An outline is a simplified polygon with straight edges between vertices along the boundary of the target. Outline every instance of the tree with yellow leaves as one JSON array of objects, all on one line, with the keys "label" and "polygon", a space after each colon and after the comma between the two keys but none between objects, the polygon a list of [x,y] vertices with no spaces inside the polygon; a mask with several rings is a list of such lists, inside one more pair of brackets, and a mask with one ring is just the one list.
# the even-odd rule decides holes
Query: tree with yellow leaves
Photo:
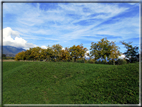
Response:
[{"label": "tree with yellow leaves", "polygon": [[54,45],[53,44],[52,48],[54,56],[55,59],[58,60],[60,59],[61,55],[62,46],[58,44]]},{"label": "tree with yellow leaves", "polygon": [[66,49],[61,51],[61,55],[60,60],[65,61],[70,60],[70,54],[68,50],[67,51],[67,47]]},{"label": "tree with yellow leaves", "polygon": [[117,57],[120,56],[120,52],[118,51],[119,47],[114,44],[116,43],[112,42],[111,43],[110,55],[109,58],[112,59],[113,63],[114,66],[115,64],[115,59],[119,58]]},{"label": "tree with yellow leaves", "polygon": [[106,39],[108,38],[103,38],[102,40],[97,43],[92,42],[91,45],[91,49],[89,49],[93,51],[89,52],[92,54],[90,55],[95,57],[95,60],[100,59],[100,58],[104,60],[106,61],[104,62],[107,62],[106,59],[107,58],[112,60],[114,65],[115,63],[115,59],[118,58],[119,54],[120,54],[118,50],[118,48],[115,44],[114,42],[111,42]]},{"label": "tree with yellow leaves", "polygon": [[83,58],[83,55],[84,57],[87,50],[87,48],[84,48],[82,44],[80,45],[76,45],[78,46],[73,45],[73,46],[69,48],[70,56],[75,59],[73,60],[76,62],[77,59],[79,58]]}]

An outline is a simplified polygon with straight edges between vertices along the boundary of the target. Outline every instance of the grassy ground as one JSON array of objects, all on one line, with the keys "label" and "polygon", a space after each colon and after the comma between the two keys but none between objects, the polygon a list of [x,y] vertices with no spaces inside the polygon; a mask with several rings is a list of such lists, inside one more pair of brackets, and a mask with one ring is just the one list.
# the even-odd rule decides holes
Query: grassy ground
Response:
[{"label": "grassy ground", "polygon": [[114,65],[116,66],[111,65],[95,64],[82,63],[62,62],[3,62],[3,104],[138,104],[139,102],[139,63],[133,63],[125,65]]}]

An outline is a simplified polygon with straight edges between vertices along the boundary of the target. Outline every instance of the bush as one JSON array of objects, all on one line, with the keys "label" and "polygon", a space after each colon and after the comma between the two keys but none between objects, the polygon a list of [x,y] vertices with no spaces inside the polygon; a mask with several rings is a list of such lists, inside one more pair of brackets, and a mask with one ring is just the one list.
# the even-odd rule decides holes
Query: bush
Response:
[{"label": "bush", "polygon": [[104,60],[101,61],[101,60],[94,62],[97,64],[106,64],[108,63]]},{"label": "bush", "polygon": [[112,65],[113,65],[113,61],[111,60],[109,60],[107,64]]},{"label": "bush", "polygon": [[95,63],[95,60],[91,59],[87,61],[89,62],[87,63]]},{"label": "bush", "polygon": [[84,63],[84,60],[80,59],[76,61],[79,63]]},{"label": "bush", "polygon": [[116,61],[116,65],[120,65],[127,64],[127,61],[124,59],[119,59]]},{"label": "bush", "polygon": [[88,62],[85,58],[84,63],[88,63]]}]

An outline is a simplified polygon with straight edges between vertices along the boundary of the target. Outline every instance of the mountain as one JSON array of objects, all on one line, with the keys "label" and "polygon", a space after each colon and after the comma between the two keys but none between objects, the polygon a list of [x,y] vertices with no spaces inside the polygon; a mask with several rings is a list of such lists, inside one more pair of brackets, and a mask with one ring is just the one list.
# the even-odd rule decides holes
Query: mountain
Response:
[{"label": "mountain", "polygon": [[26,50],[22,48],[18,48],[11,46],[3,46],[3,54],[7,55],[5,56],[15,57],[16,54],[22,51],[26,51]]}]

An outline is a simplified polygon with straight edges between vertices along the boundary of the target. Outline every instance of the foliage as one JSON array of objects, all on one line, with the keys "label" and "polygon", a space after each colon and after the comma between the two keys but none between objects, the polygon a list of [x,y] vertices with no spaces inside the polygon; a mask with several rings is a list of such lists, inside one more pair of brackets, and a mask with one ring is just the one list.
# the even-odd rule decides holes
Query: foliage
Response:
[{"label": "foliage", "polygon": [[82,44],[80,45],[76,45],[78,46],[73,45],[73,46],[69,48],[70,55],[73,59],[74,58],[75,63],[78,58],[83,58],[83,57],[85,54],[87,50],[87,48],[84,48]]},{"label": "foliage", "polygon": [[97,43],[92,42],[91,45],[91,50],[90,48],[91,52],[90,51],[91,55],[95,57],[95,60],[100,59],[101,57],[101,59],[106,61],[107,63],[106,58],[114,60],[112,61],[115,62],[115,59],[118,58],[119,54],[120,56],[118,49],[118,48],[113,41],[111,42],[109,41],[105,38],[102,39]]},{"label": "foliage", "polygon": [[70,54],[67,48],[64,49],[66,50],[61,50],[61,55],[60,60],[65,61],[71,60],[70,59]]},{"label": "foliage", "polygon": [[111,42],[111,45],[110,54],[109,58],[112,59],[113,63],[114,66],[115,64],[115,59],[117,59],[120,54],[121,53],[117,50],[119,49],[118,46],[116,46],[114,42]]},{"label": "foliage", "polygon": [[4,54],[2,54],[2,58],[6,58],[6,55]]},{"label": "foliage", "polygon": [[127,64],[127,61],[124,59],[118,59],[116,62],[117,65],[120,65]]},{"label": "foliage", "polygon": [[84,58],[80,58],[76,60],[78,61],[76,62],[81,63],[85,63],[85,59]]},{"label": "foliage", "polygon": [[2,104],[138,104],[139,102],[139,63],[132,63],[118,66],[97,64],[80,63],[64,62],[55,62],[57,63],[51,62],[18,62],[3,62],[3,100]]},{"label": "foliage", "polygon": [[6,59],[7,60],[12,59],[16,59],[13,57],[7,56],[4,54],[2,54],[2,59]]},{"label": "foliage", "polygon": [[[111,41],[111,42],[106,39],[108,38],[104,38],[96,43],[92,42],[91,45],[91,52],[89,53],[85,53],[87,52],[87,48],[83,47],[83,44],[75,46],[74,44],[72,47],[68,48],[67,47],[63,50],[61,45],[60,44],[56,44],[51,47],[49,46],[48,45],[47,49],[42,49],[39,47],[30,48],[29,50],[24,51],[20,52],[16,55],[15,60],[37,60],[44,61],[42,60],[57,62],[61,61],[65,62],[69,61],[68,62],[72,61],[73,62],[81,62],[81,63],[85,61],[87,64],[87,62],[89,63],[106,64],[111,64],[115,65],[115,61],[117,60],[119,55],[120,55],[119,48],[120,47],[116,46],[115,42]],[[130,43],[120,42],[127,48],[127,52],[123,53],[128,57],[130,57],[130,62],[134,62],[138,61],[139,57],[138,51],[138,47],[133,47]],[[90,57],[90,59],[89,61],[81,60],[83,61],[79,60],[78,59],[82,58],[80,59],[84,58],[85,54]],[[103,61],[98,61],[100,59]],[[94,58],[94,59],[91,58],[95,57]],[[109,62],[107,61],[108,59],[109,61]]]},{"label": "foliage", "polygon": [[58,44],[54,45],[52,47],[54,58],[56,58],[56,60],[59,60],[61,56],[62,46]]},{"label": "foliage", "polygon": [[94,64],[95,63],[95,59],[90,59],[89,58],[88,63],[90,63]]},{"label": "foliage", "polygon": [[54,59],[54,57],[55,57],[53,53],[55,52],[51,49],[53,48],[49,46],[48,47],[46,50],[46,55],[47,53],[46,60],[50,61]]},{"label": "foliage", "polygon": [[91,53],[91,55],[95,57],[95,60],[100,59],[98,58],[106,59],[107,56],[108,58],[110,54],[110,50],[109,52],[110,48],[111,50],[110,43],[106,38],[102,38],[104,39],[100,39],[102,40],[97,43],[92,42],[91,45],[91,49],[89,50],[93,50],[89,53]]},{"label": "foliage", "polygon": [[53,62],[60,61],[68,61],[73,60],[74,57],[75,61],[77,60],[75,59],[82,58],[83,58],[87,50],[87,48],[85,48],[81,45],[76,46],[74,45],[73,47],[67,48],[66,46],[65,50],[62,50],[62,46],[58,44],[54,45],[52,47],[48,46],[47,49],[42,49],[39,47],[30,48],[30,49],[23,52],[20,52],[16,55],[15,60],[18,60],[16,61],[21,60],[42,60],[46,59],[46,61],[55,61]]},{"label": "foliage", "polygon": [[108,63],[104,60],[100,61],[99,59],[99,61],[95,61],[96,64],[106,64]]},{"label": "foliage", "polygon": [[23,52],[19,52],[17,55],[16,53],[15,59],[16,61],[21,60],[25,60],[26,59],[25,52],[26,51],[22,51]]},{"label": "foliage", "polygon": [[130,62],[135,62],[139,60],[139,54],[138,49],[140,49],[136,46],[129,45],[133,42],[131,42],[127,43],[123,41],[120,42],[126,47],[127,51],[123,54],[127,55],[125,56],[129,58]]},{"label": "foliage", "polygon": [[33,57],[33,60],[40,60],[40,54],[41,56],[40,52],[41,54],[41,48],[39,47],[34,47],[33,49],[32,47],[31,53],[31,57]]}]

